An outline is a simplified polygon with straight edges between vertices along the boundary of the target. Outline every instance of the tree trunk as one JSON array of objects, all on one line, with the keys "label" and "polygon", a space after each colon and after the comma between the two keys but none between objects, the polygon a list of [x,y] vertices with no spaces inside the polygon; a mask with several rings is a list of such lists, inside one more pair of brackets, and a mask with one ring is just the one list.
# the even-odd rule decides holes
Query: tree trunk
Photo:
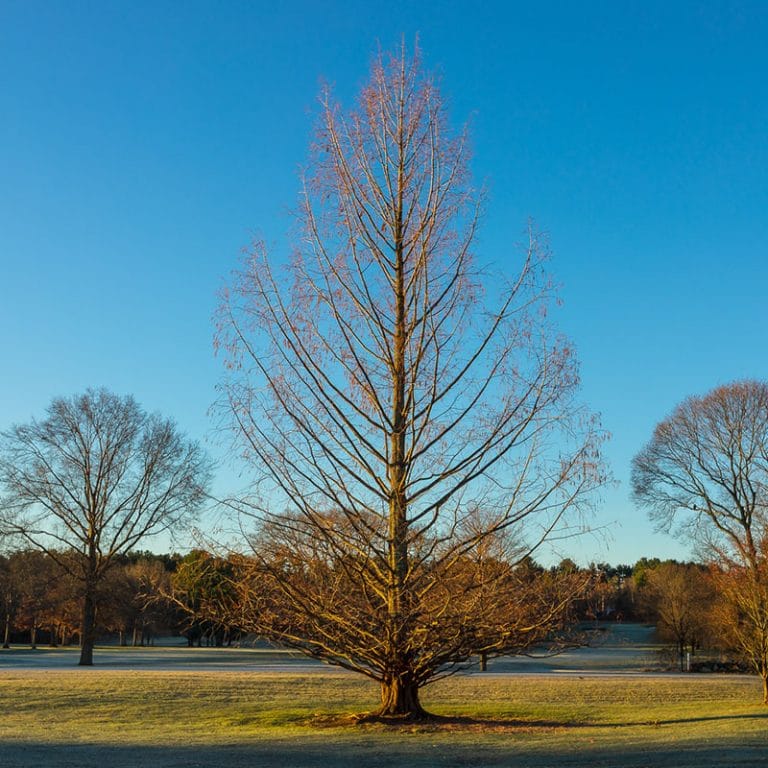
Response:
[{"label": "tree trunk", "polygon": [[83,600],[83,605],[81,627],[81,651],[79,663],[80,666],[93,666],[93,651],[95,644],[95,629],[96,607],[95,599],[92,588],[87,584]]},{"label": "tree trunk", "polygon": [[422,707],[419,701],[419,687],[416,683],[395,677],[381,682],[381,707],[375,714],[381,717],[393,717],[416,720],[428,718],[428,714]]},{"label": "tree trunk", "polygon": [[483,672],[487,671],[487,652],[481,652],[480,657],[480,671]]},{"label": "tree trunk", "polygon": [[762,675],[763,701],[764,704],[768,705],[768,670],[765,670]]},{"label": "tree trunk", "polygon": [[[387,471],[389,484],[387,609],[388,613],[387,641],[389,653],[403,669],[408,664],[406,647],[408,642],[404,625],[409,617],[411,598],[406,582],[408,577],[409,557],[408,549],[406,427],[406,344],[407,332],[405,282],[405,261],[403,239],[403,212],[404,158],[401,138],[397,185],[397,207],[393,224],[394,254],[394,305],[393,340],[391,377],[392,391],[391,432],[389,436],[389,465]],[[418,687],[407,673],[395,674],[381,682],[381,707],[377,714],[381,716],[392,716],[417,719],[427,715],[419,704]]]},{"label": "tree trunk", "polygon": [[4,631],[4,637],[3,648],[6,649],[10,648],[9,637],[10,639],[10,614],[6,614],[5,626]]},{"label": "tree trunk", "polygon": [[36,637],[37,627],[33,624],[30,630],[30,643],[31,649],[36,649]]}]

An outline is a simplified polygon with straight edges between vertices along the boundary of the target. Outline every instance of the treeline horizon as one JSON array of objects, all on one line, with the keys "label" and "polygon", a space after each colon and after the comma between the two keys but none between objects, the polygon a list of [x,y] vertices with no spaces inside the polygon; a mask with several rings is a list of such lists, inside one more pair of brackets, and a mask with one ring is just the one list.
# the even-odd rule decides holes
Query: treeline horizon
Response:
[{"label": "treeline horizon", "polygon": [[[184,637],[189,645],[224,646],[256,635],[240,627],[219,608],[236,581],[235,573],[244,556],[240,554],[219,555],[197,546],[184,553],[135,550],[118,556],[102,584],[96,626],[100,640],[116,640],[121,646],[152,646],[159,637]],[[670,627],[658,603],[670,595],[660,594],[653,572],[666,569],[664,580],[682,575],[685,582],[705,577],[708,566],[701,562],[641,556],[634,564],[597,562],[580,565],[568,556],[548,567],[527,556],[516,567],[534,581],[552,574],[571,574],[585,579],[579,598],[575,599],[573,617],[578,621],[639,621],[656,624],[662,640],[669,640],[690,647],[701,646],[701,639],[692,638],[690,630]],[[57,558],[33,548],[19,548],[0,555],[0,636],[3,648],[18,645],[70,646],[80,643],[81,586],[59,564],[68,553],[57,552]],[[687,604],[692,596],[678,583],[679,599]]]}]

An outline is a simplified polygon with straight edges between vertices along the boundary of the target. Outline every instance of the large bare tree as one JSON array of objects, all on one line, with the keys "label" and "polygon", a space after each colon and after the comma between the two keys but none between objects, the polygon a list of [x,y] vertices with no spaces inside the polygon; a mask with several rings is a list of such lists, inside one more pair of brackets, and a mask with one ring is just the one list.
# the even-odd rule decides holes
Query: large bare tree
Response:
[{"label": "large bare tree", "polygon": [[632,481],[635,499],[649,509],[652,518],[667,531],[679,519],[683,535],[697,541],[719,571],[715,583],[731,605],[732,635],[763,681],[764,701],[768,705],[768,383],[747,380],[721,386],[702,396],[688,398],[657,426],[650,442],[633,460]]},{"label": "large bare tree", "polygon": [[379,56],[355,108],[344,113],[327,91],[298,210],[299,238],[288,262],[272,259],[263,243],[256,243],[223,298],[218,339],[231,372],[224,385],[227,410],[260,481],[250,509],[264,521],[253,542],[267,578],[272,609],[260,604],[259,631],[326,661],[363,673],[381,684],[381,715],[422,715],[419,688],[466,661],[473,652],[506,653],[540,640],[562,625],[568,601],[564,582],[536,598],[514,566],[552,536],[574,531],[585,496],[601,482],[599,425],[577,401],[578,371],[572,346],[553,332],[546,313],[553,296],[543,265],[546,255],[533,231],[524,247],[503,254],[499,263],[478,263],[472,251],[481,202],[469,180],[467,135],[451,133],[440,94],[432,79],[404,49],[395,57]]},{"label": "large bare tree", "polygon": [[118,554],[134,549],[145,537],[162,532],[191,519],[203,501],[210,472],[208,462],[198,445],[182,436],[172,421],[144,411],[132,397],[121,397],[102,389],[52,401],[44,419],[13,427],[0,437],[0,487],[3,491],[1,529],[25,543],[45,552],[78,581],[82,591],[81,665],[92,665],[99,586]]}]

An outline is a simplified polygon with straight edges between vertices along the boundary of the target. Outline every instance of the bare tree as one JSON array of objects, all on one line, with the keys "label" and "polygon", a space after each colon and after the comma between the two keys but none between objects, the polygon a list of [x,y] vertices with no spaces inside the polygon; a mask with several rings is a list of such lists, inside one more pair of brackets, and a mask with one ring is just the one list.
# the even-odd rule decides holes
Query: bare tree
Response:
[{"label": "bare tree", "polygon": [[668,561],[649,571],[642,595],[645,610],[656,623],[662,639],[674,641],[681,671],[685,671],[686,652],[694,653],[712,634],[713,583],[706,568],[701,565]]},{"label": "bare tree", "polygon": [[[218,341],[227,356],[226,407],[247,455],[262,474],[250,509],[264,521],[253,545],[277,599],[259,622],[261,632],[326,661],[364,674],[381,684],[381,715],[422,716],[419,688],[466,662],[472,652],[507,653],[540,639],[560,624],[566,600],[558,591],[533,619],[512,631],[487,599],[512,605],[524,592],[513,577],[515,564],[575,521],[587,493],[601,482],[598,423],[576,400],[578,372],[572,347],[553,333],[545,312],[552,297],[540,241],[532,231],[518,262],[507,253],[499,270],[477,264],[472,253],[480,200],[470,185],[466,134],[451,135],[436,84],[404,50],[397,57],[379,57],[355,109],[345,115],[328,92],[323,93],[321,123],[300,201],[301,238],[289,264],[280,264],[257,242],[223,298]],[[484,544],[504,538],[504,567],[480,566]]]},{"label": "bare tree", "polygon": [[99,617],[99,625],[118,634],[120,646],[127,646],[129,635],[133,646],[152,644],[159,628],[171,625],[166,620],[168,613],[159,602],[152,597],[160,590],[167,590],[170,583],[170,573],[166,570],[164,562],[158,558],[138,557],[134,562],[123,561],[112,567],[101,585],[100,596],[104,605]]},{"label": "bare tree", "polygon": [[16,619],[16,629],[21,630],[28,630],[31,648],[36,649],[38,641],[38,631],[50,629],[50,645],[56,645],[56,617],[61,602],[60,585],[65,582],[63,570],[54,560],[38,550],[33,549],[14,553],[11,563],[12,573],[20,599]]},{"label": "bare tree", "polygon": [[203,500],[209,474],[208,463],[197,444],[187,441],[171,421],[143,411],[132,397],[121,397],[104,390],[88,390],[85,394],[53,401],[43,420],[15,426],[3,434],[0,449],[0,484],[4,490],[4,530],[46,553],[79,582],[82,590],[81,665],[92,665],[99,585],[118,555],[134,548],[145,538],[181,524],[195,513]]},{"label": "bare tree", "polygon": [[696,539],[722,574],[730,574],[727,588],[720,593],[729,598],[734,608],[733,616],[750,629],[741,635],[749,639],[751,650],[744,649],[763,681],[764,701],[768,704],[768,459],[768,385],[755,381],[742,381],[719,387],[704,396],[688,398],[657,426],[650,442],[633,460],[632,484],[636,500],[649,508],[651,517],[668,531],[676,519],[681,518],[683,533]]},{"label": "bare tree", "polygon": [[721,599],[714,605],[713,618],[720,646],[737,653],[742,660],[760,675],[763,687],[763,702],[768,705],[768,553],[767,551],[756,570],[731,563],[723,567],[712,569],[712,578]]}]

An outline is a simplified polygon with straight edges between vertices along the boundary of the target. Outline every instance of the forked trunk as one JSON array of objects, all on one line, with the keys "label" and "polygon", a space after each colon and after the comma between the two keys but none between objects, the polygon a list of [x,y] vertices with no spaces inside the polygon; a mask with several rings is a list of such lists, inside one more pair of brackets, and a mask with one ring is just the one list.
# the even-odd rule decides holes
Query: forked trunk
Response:
[{"label": "forked trunk", "polygon": [[381,706],[376,715],[380,717],[390,717],[411,720],[416,720],[428,718],[428,714],[422,707],[419,701],[419,687],[416,683],[409,681],[404,681],[400,678],[381,681]]}]

